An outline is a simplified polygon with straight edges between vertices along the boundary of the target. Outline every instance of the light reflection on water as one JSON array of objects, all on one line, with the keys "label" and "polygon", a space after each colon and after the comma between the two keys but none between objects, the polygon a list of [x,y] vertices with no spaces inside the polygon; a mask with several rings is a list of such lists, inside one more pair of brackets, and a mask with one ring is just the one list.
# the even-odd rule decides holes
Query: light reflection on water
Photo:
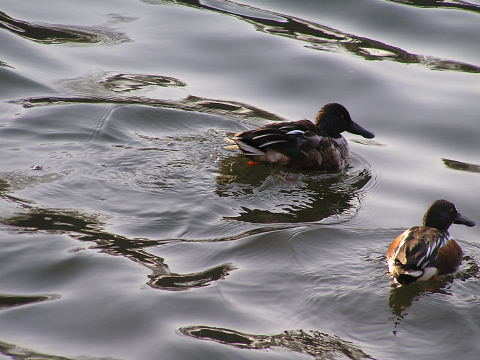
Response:
[{"label": "light reflection on water", "polygon": [[[455,229],[454,233],[465,253],[460,271],[439,280],[406,288],[394,288],[386,273],[384,252],[388,243],[406,227],[418,224],[425,207],[435,198],[450,198],[471,218],[480,220],[478,186],[478,64],[471,61],[478,38],[473,21],[478,15],[478,3],[462,1],[308,1],[290,2],[274,1],[148,0],[135,2],[108,1],[94,4],[51,2],[22,7],[9,0],[0,14],[0,38],[5,50],[0,56],[0,149],[0,228],[2,243],[0,254],[0,353],[11,359],[117,358],[122,359],[194,358],[314,358],[383,359],[439,357],[474,358],[478,355],[479,229]],[[313,114],[320,105],[334,100],[345,104],[354,118],[378,134],[374,142],[348,138],[352,152],[351,166],[343,173],[309,173],[262,165],[249,167],[243,157],[224,149],[224,134],[291,118],[291,114]],[[433,29],[446,29],[444,41]]]}]

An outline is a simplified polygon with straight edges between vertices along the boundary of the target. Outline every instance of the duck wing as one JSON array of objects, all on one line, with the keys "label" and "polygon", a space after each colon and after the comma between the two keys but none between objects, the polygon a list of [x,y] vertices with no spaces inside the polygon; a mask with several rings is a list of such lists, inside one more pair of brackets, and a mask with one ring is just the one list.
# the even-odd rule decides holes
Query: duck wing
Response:
[{"label": "duck wing", "polygon": [[403,238],[400,243],[395,257],[404,269],[414,270],[415,269],[422,270],[427,267],[437,267],[437,256],[442,247],[444,247],[450,240],[448,233],[432,228],[423,226],[411,228],[405,232]]},{"label": "duck wing", "polygon": [[304,146],[314,139],[318,142],[325,134],[311,122],[307,120],[301,120],[299,121],[285,122],[269,124],[254,130],[237,133],[231,138],[247,156],[263,155],[267,149],[272,149],[285,155],[291,158],[300,158],[305,156]]}]

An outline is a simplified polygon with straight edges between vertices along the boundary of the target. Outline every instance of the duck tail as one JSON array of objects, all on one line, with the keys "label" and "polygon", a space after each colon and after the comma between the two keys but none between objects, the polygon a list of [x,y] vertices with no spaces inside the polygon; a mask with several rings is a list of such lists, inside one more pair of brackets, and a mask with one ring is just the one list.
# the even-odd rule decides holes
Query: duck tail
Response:
[{"label": "duck tail", "polygon": [[236,149],[240,149],[244,155],[253,157],[260,156],[264,156],[265,152],[255,147],[244,142],[238,134],[232,133],[227,133],[224,141],[229,144],[224,148],[231,150]]},{"label": "duck tail", "polygon": [[236,144],[235,140],[236,136],[235,133],[229,132],[227,132],[225,138],[224,136],[224,140],[227,144],[234,145]]},{"label": "duck tail", "polygon": [[235,144],[240,148],[244,155],[249,156],[264,156],[265,154],[266,153],[248,144],[237,138],[235,139],[234,140]]}]

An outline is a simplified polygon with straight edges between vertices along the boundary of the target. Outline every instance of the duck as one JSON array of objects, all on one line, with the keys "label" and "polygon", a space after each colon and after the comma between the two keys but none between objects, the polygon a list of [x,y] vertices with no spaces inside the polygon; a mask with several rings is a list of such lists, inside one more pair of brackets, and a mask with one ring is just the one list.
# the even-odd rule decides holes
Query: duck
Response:
[{"label": "duck", "polygon": [[423,225],[410,227],[398,236],[390,243],[386,255],[389,273],[396,283],[400,285],[406,285],[431,279],[438,276],[455,272],[463,259],[463,252],[460,246],[451,236],[448,231],[449,227],[453,224],[461,224],[471,227],[476,223],[460,213],[452,202],[441,199],[433,202],[424,214]]},{"label": "duck", "polygon": [[345,131],[362,136],[368,139],[374,138],[374,134],[353,121],[347,109],[339,103],[328,103],[319,110],[316,116],[315,122],[304,120],[285,122],[278,122],[266,125],[253,130],[239,132],[228,137],[226,141],[236,145],[247,158],[256,163],[267,163],[296,168],[314,170],[339,171],[345,168],[349,160],[349,148],[347,140],[340,134]]}]

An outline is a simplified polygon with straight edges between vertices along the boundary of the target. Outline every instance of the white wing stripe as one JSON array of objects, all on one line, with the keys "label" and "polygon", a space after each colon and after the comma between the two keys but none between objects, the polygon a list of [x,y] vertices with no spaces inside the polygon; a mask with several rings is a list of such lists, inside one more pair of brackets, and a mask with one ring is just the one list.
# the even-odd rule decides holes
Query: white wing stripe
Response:
[{"label": "white wing stripe", "polygon": [[288,135],[298,135],[305,134],[305,131],[304,131],[297,129],[295,130],[293,130],[286,133]]},{"label": "white wing stripe", "polygon": [[236,140],[236,143],[241,150],[247,155],[260,156],[264,155],[266,154],[262,151],[239,140]]},{"label": "white wing stripe", "polygon": [[259,148],[262,148],[273,144],[280,143],[288,143],[288,141],[284,140],[276,140],[272,141],[265,143],[261,145],[259,145]]},{"label": "white wing stripe", "polygon": [[265,137],[278,135],[276,134],[268,133],[266,134],[258,135],[252,138],[252,140],[255,140]]}]

